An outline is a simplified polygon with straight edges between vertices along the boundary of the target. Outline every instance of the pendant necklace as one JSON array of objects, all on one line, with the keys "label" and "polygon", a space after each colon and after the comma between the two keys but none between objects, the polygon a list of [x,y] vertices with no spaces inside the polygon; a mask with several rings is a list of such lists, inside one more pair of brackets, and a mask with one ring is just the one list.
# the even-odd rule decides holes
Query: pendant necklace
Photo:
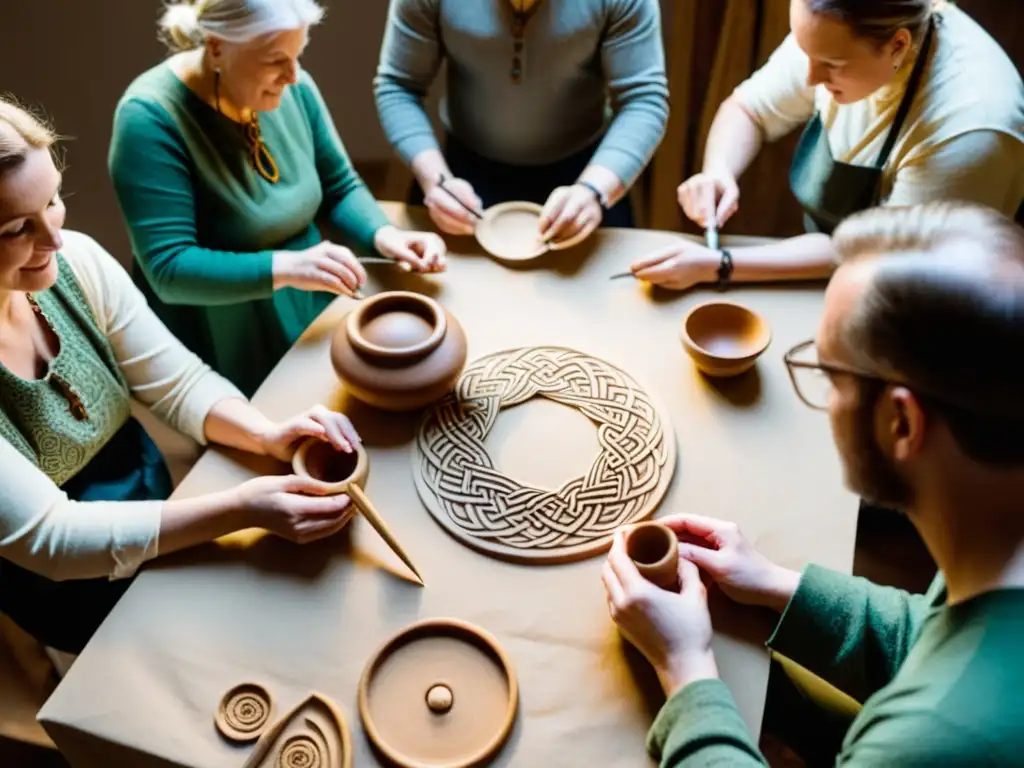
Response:
[{"label": "pendant necklace", "polygon": [[522,77],[522,55],[524,44],[523,39],[527,23],[541,4],[542,0],[509,0],[513,17],[512,29],[513,41],[513,52],[510,76],[513,83],[517,85],[521,83]]},{"label": "pendant necklace", "polygon": [[[249,119],[243,124],[243,132],[248,148],[250,166],[262,177],[271,184],[276,184],[280,178],[279,168],[263,139],[257,111],[250,111]],[[220,98],[220,72],[218,67],[214,75],[214,93],[216,109],[218,113],[223,115]]]}]

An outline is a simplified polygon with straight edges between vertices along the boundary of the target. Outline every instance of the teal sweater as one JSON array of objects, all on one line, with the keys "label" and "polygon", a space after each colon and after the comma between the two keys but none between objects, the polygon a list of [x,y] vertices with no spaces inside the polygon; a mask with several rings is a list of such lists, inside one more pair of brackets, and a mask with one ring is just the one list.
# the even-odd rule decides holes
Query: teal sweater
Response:
[{"label": "teal sweater", "polygon": [[[940,573],[926,596],[916,596],[811,566],[807,569],[770,642],[771,647],[864,704],[848,732],[835,765],[848,767],[961,768],[968,766],[1018,766],[1024,764],[1024,655],[1019,651],[1024,634],[1024,589],[1010,589],[987,593],[955,606],[945,606],[945,587]],[[728,689],[718,680],[695,682],[676,693],[663,707],[648,737],[648,747],[664,768],[765,765],[754,740],[746,730]]]},{"label": "teal sweater", "polygon": [[251,169],[239,126],[202,101],[178,79],[166,62],[138,76],[125,93],[116,110],[108,166],[128,229],[137,267],[134,274],[154,310],[181,341],[249,396],[308,325],[331,302],[332,295],[273,288],[273,252],[306,249],[322,240],[316,221],[326,219],[339,230],[346,244],[365,254],[373,252],[374,235],[388,220],[353,168],[313,79],[303,71],[297,84],[288,87],[277,110],[260,114],[261,131],[281,173],[277,184],[269,183]]},{"label": "teal sweater", "polygon": [[378,110],[387,137],[407,163],[423,150],[439,147],[422,103],[444,60],[447,64],[446,93],[440,108],[445,129],[475,152],[496,161],[519,165],[536,165],[558,161],[583,149],[604,135],[592,162],[608,167],[629,187],[650,160],[663,135],[668,114],[668,94],[658,0],[542,0],[525,28],[521,83],[515,84],[510,75],[513,57],[512,15],[507,0],[392,0],[374,88]]}]

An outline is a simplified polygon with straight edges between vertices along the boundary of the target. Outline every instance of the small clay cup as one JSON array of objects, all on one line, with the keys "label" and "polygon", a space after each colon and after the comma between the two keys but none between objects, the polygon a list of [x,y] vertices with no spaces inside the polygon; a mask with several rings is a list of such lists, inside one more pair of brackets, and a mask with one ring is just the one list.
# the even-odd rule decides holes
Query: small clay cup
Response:
[{"label": "small clay cup", "polygon": [[652,583],[664,589],[676,591],[679,587],[678,539],[674,531],[659,522],[643,522],[636,525],[627,531],[625,538],[626,551],[643,577]]},{"label": "small clay cup", "polygon": [[299,476],[308,477],[328,485],[327,493],[332,494],[346,493],[349,485],[354,484],[361,486],[365,484],[369,469],[368,455],[362,445],[356,444],[352,453],[339,452],[329,443],[316,438],[309,438],[299,446],[292,460],[293,470]]},{"label": "small clay cup", "polygon": [[728,377],[740,375],[753,368],[757,359],[768,347],[771,341],[770,327],[762,316],[739,304],[723,301],[712,301],[695,306],[683,320],[680,336],[684,348],[700,371],[711,377]]},{"label": "small clay cup", "polygon": [[440,399],[452,389],[465,364],[467,349],[465,333],[456,319],[435,300],[413,292],[393,291],[378,294],[360,303],[357,308],[346,315],[334,336],[331,348],[331,363],[347,389],[358,399],[374,407],[389,411],[410,411],[419,409]]}]

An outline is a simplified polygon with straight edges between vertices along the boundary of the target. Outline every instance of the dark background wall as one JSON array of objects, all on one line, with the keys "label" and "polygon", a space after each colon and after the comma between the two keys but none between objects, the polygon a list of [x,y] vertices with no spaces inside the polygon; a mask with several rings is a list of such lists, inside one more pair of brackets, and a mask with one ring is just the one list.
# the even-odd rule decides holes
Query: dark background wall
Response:
[{"label": "dark background wall", "polygon": [[[32,105],[41,105],[52,118],[59,132],[70,138],[65,147],[68,164],[65,187],[70,193],[68,227],[88,232],[124,261],[128,257],[126,237],[106,171],[106,155],[111,131],[113,110],[123,90],[135,76],[162,60],[167,51],[157,40],[157,20],[163,4],[158,0],[0,0],[0,23],[4,31],[0,52],[0,92],[7,92]],[[375,70],[387,9],[387,0],[321,0],[328,10],[324,25],[314,30],[303,64],[316,77],[350,154],[361,162],[379,163],[390,158],[390,150],[380,130],[373,102],[371,81]]]},{"label": "dark background wall", "polygon": [[[160,0],[0,0],[0,20],[4,33],[0,51],[0,92],[10,92],[28,103],[43,106],[62,134],[68,136],[66,189],[73,195],[69,201],[69,227],[88,231],[123,261],[128,261],[127,241],[106,171],[106,156],[114,106],[129,81],[166,55],[156,38],[156,22],[161,6]],[[387,10],[387,0],[322,0],[328,11],[324,25],[314,31],[304,64],[318,80],[348,150],[373,187],[379,188],[383,169],[392,155],[379,127],[371,87]],[[961,0],[960,5],[984,24],[1019,63],[1024,60],[1024,0]],[[713,56],[724,0],[662,0],[666,35],[672,27],[673,9],[687,3],[699,3],[696,57],[702,60]],[[744,229],[752,234],[784,234],[784,218],[766,202],[757,211],[745,212]],[[755,179],[765,201],[786,199],[785,179],[770,171]],[[700,101],[707,86],[706,65],[697,65],[703,76],[694,79],[693,96]],[[765,158],[765,167],[785,167],[786,157]]]}]

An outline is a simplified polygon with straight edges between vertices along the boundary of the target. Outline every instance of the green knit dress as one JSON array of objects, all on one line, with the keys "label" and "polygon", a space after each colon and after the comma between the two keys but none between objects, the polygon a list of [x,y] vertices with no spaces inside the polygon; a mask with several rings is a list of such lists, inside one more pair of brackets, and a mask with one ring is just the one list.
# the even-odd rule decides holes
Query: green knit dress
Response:
[{"label": "green knit dress", "polygon": [[262,136],[281,173],[277,183],[268,182],[251,167],[242,128],[195,95],[164,62],[139,76],[128,88],[116,109],[108,166],[127,226],[135,258],[133,275],[155,312],[185,345],[250,396],[302,332],[332,300],[331,294],[273,288],[272,264],[274,251],[307,249],[323,239],[316,222],[326,220],[340,232],[342,243],[365,255],[372,253],[374,235],[388,220],[352,167],[316,84],[306,72],[285,91],[279,109],[258,115]]}]

